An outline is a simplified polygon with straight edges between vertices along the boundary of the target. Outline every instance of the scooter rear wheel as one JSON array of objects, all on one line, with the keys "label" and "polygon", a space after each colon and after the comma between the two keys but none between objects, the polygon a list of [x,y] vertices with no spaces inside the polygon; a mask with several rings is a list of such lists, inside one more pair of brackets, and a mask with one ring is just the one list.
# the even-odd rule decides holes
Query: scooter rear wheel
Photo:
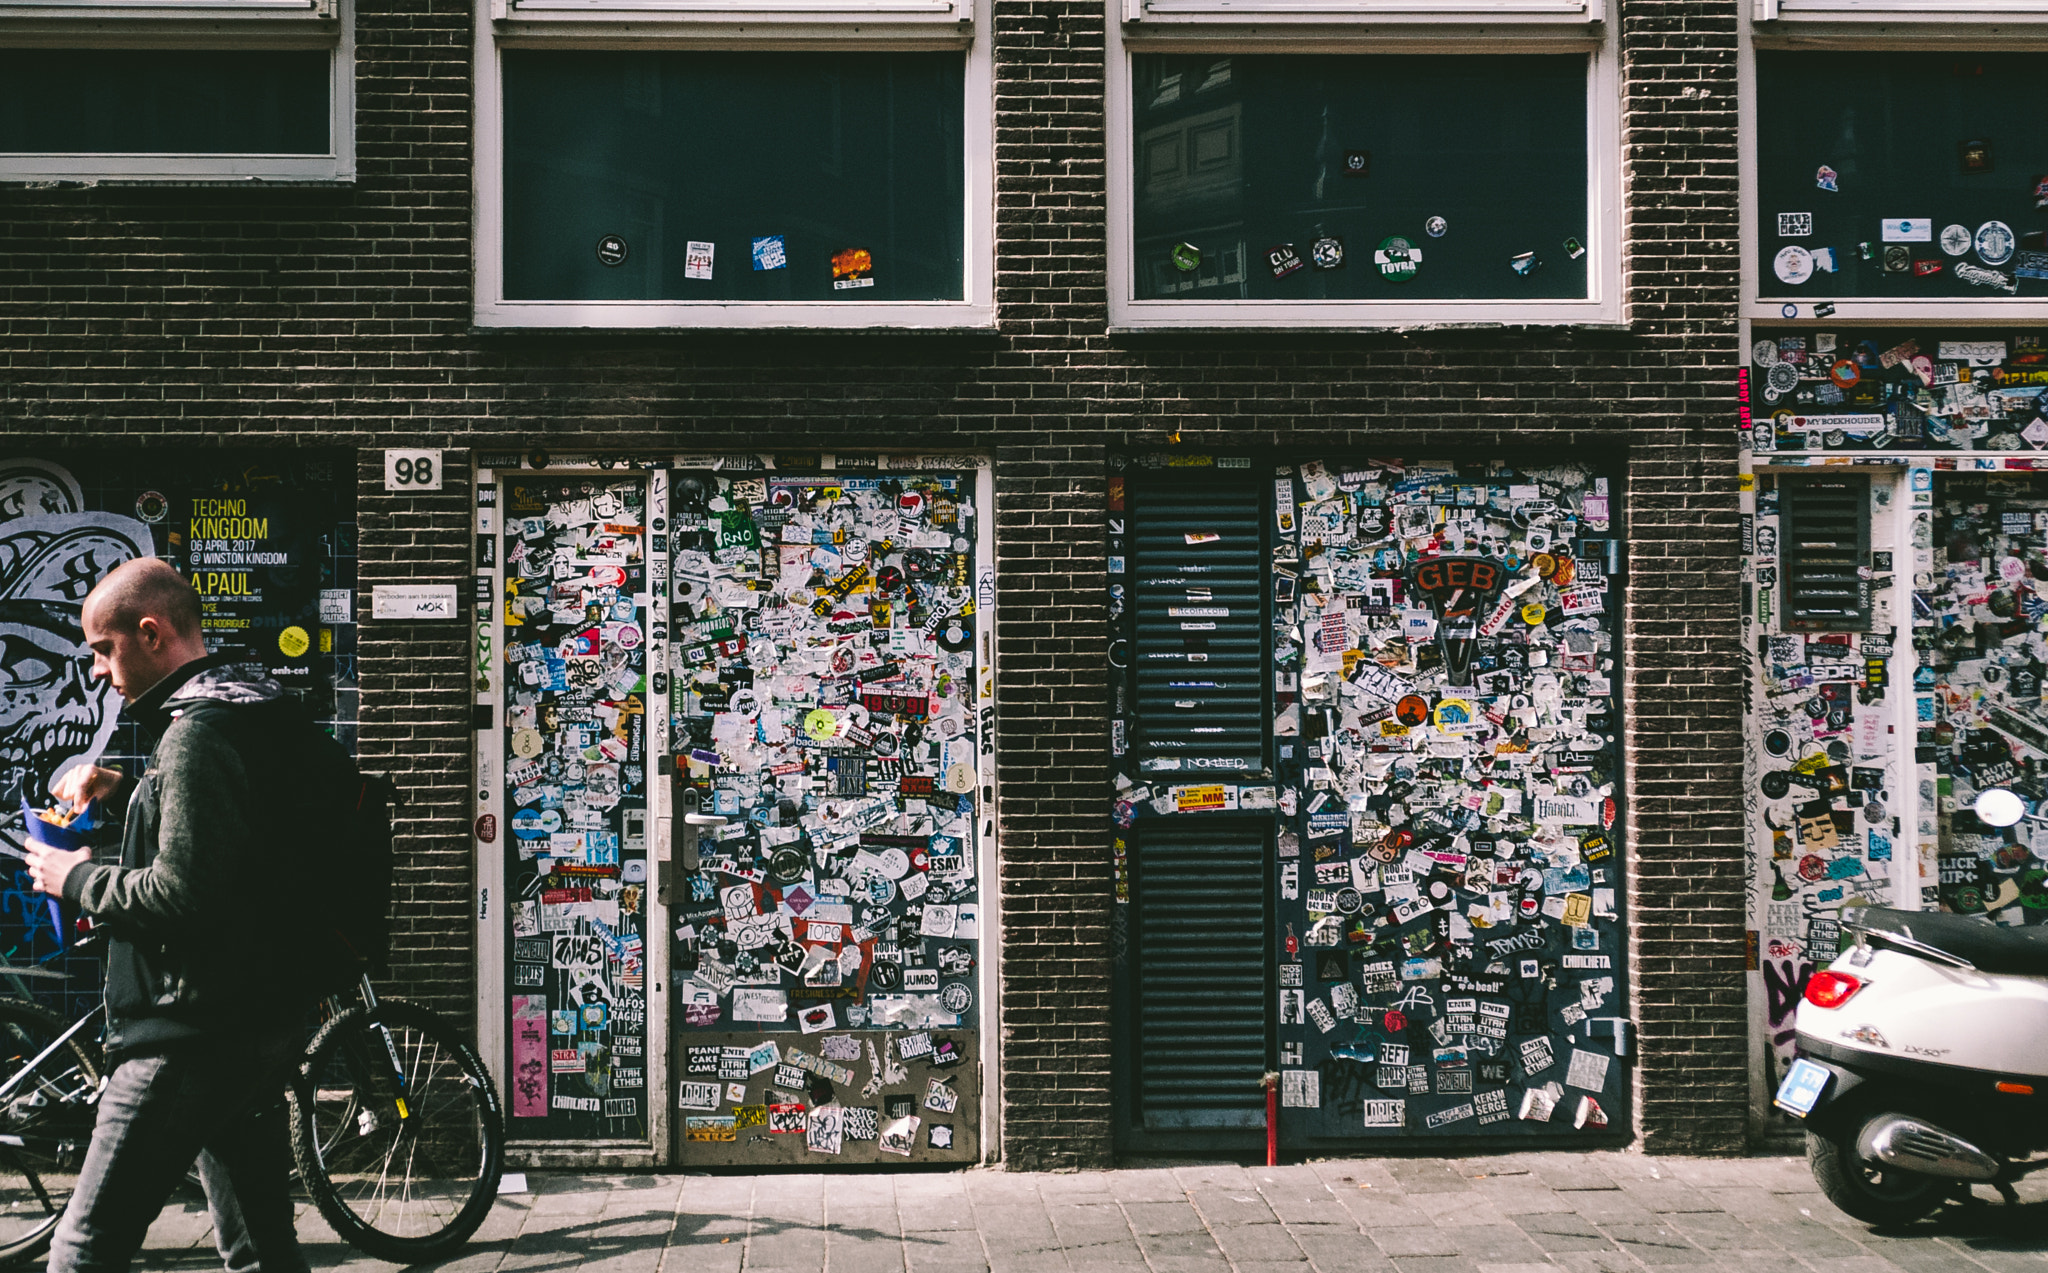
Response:
[{"label": "scooter rear wheel", "polygon": [[1953,1183],[1936,1177],[1905,1171],[1863,1158],[1856,1152],[1860,1123],[1839,1136],[1828,1137],[1809,1131],[1807,1141],[1809,1165],[1823,1194],[1843,1212],[1862,1222],[1883,1227],[1903,1226],[1936,1210]]}]

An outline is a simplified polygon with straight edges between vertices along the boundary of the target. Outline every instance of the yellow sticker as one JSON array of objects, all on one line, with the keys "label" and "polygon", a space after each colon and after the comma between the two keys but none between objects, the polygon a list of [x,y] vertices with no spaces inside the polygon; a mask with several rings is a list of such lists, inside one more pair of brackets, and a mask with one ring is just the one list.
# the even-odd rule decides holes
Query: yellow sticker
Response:
[{"label": "yellow sticker", "polygon": [[1521,617],[1525,623],[1531,626],[1538,626],[1543,623],[1547,613],[1545,605],[1533,602],[1524,605],[1520,611]]},{"label": "yellow sticker", "polygon": [[333,653],[333,628],[323,626],[318,631],[318,647],[320,652],[324,654]]},{"label": "yellow sticker", "polygon": [[1177,788],[1175,792],[1177,811],[1182,812],[1212,810],[1220,810],[1226,808],[1226,793],[1223,785],[1200,785]]},{"label": "yellow sticker", "polygon": [[1585,926],[1590,922],[1592,911],[1592,899],[1590,895],[1582,893],[1571,893],[1566,895],[1563,919],[1563,923],[1568,926],[1577,927]]},{"label": "yellow sticker", "polygon": [[311,639],[304,628],[294,625],[281,629],[278,639],[278,647],[284,655],[290,658],[296,658],[305,654],[311,648]]},{"label": "yellow sticker", "polygon": [[1754,473],[1740,473],[1738,477],[1738,491],[1752,491],[1755,487]]},{"label": "yellow sticker", "polygon": [[836,736],[839,728],[839,718],[832,712],[822,707],[811,711],[804,717],[804,728],[808,737],[817,742],[825,742]]}]

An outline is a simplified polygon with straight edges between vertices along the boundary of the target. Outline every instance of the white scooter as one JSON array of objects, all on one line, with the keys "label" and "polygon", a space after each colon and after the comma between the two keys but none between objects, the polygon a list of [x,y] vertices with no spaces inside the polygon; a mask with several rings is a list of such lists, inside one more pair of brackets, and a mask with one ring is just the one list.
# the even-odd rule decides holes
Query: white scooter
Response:
[{"label": "white scooter", "polygon": [[[2018,1201],[2011,1182],[2048,1164],[2027,1159],[2048,1147],[2048,927],[2002,928],[1984,918],[1867,907],[1842,915],[1855,944],[1808,982],[1796,1017],[1797,1057],[1778,1090],[1774,1104],[1806,1122],[1810,1166],[1824,1194],[1845,1213],[1871,1224],[1900,1225],[1933,1211],[1947,1196],[1979,1183],[1993,1186],[2008,1203]],[[1982,792],[1974,807],[1981,822],[2003,829],[2025,820],[2047,822],[2010,790]]]}]

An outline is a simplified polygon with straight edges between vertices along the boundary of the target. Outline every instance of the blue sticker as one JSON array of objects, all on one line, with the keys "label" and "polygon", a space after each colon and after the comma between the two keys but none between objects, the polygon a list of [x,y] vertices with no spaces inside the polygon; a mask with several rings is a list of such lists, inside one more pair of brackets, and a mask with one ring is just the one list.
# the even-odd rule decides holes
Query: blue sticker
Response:
[{"label": "blue sticker", "polygon": [[754,271],[767,271],[784,269],[787,265],[787,256],[784,237],[779,235],[752,238],[751,252]]}]

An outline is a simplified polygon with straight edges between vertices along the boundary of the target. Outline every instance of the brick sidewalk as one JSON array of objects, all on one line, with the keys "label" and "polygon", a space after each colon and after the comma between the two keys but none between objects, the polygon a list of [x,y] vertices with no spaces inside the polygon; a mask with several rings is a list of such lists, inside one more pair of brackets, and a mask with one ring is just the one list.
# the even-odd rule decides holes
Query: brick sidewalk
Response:
[{"label": "brick sidewalk", "polygon": [[[1613,1153],[1546,1153],[1468,1158],[1334,1161],[1276,1168],[1199,1165],[1094,1172],[713,1176],[535,1174],[532,1193],[506,1196],[464,1255],[441,1266],[450,1273],[743,1273],[980,1273],[1548,1273],[1616,1273],[1669,1266],[1824,1273],[2048,1273],[2048,1182],[2025,1187],[2017,1211],[1947,1212],[1902,1234],[1878,1235],[1830,1207],[1817,1192],[1802,1158],[1688,1159]],[[157,1222],[143,1268],[216,1269],[202,1205],[180,1200]],[[314,1268],[385,1269],[342,1246],[310,1211],[300,1221]]]}]

